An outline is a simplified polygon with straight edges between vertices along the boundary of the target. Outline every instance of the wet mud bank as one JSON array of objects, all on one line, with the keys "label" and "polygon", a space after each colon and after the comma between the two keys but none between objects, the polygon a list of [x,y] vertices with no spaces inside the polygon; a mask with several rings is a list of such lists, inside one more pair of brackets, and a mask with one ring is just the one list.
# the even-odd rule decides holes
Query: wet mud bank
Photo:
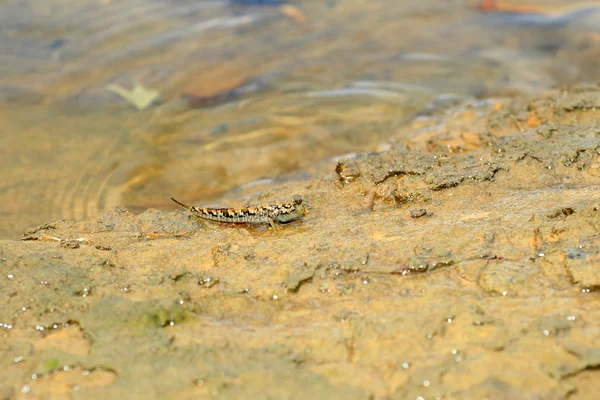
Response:
[{"label": "wet mud bank", "polygon": [[0,398],[120,398],[455,399],[463,398],[524,399],[585,399],[596,393],[600,362],[600,170],[600,91],[595,87],[581,87],[541,97],[468,102],[416,118],[379,151],[340,159],[322,179],[280,184],[253,196],[255,204],[286,200],[300,192],[310,209],[305,218],[273,230],[268,226],[237,226],[199,221],[185,213],[149,210],[137,216],[121,207],[81,222],[53,221],[27,231],[21,241],[0,241]]}]

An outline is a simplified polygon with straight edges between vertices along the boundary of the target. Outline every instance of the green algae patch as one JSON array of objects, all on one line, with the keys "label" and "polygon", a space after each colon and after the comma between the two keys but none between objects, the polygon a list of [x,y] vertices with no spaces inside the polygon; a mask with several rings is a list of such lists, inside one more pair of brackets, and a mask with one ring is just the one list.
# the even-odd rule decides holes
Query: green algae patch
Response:
[{"label": "green algae patch", "polygon": [[48,359],[50,360],[46,360],[42,365],[42,367],[45,372],[50,371],[51,371],[60,367],[61,366],[58,360],[56,359]]}]

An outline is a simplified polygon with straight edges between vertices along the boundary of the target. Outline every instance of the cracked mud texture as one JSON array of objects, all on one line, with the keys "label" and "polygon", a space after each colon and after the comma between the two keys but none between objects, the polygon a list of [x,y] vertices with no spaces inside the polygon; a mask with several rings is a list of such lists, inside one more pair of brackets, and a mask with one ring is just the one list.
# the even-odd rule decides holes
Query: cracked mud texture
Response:
[{"label": "cracked mud texture", "polygon": [[283,184],[253,196],[255,204],[288,199],[295,193],[302,194],[310,208],[307,217],[273,231],[267,226],[239,226],[197,221],[183,211],[169,212],[149,210],[137,216],[121,208],[81,222],[53,221],[27,231],[21,241],[0,241],[0,398],[82,398],[351,399],[481,398],[502,399],[591,399],[597,391],[600,361],[600,142],[599,90],[589,88],[528,99],[499,99],[466,103],[416,119],[381,151],[339,160],[321,180]]}]

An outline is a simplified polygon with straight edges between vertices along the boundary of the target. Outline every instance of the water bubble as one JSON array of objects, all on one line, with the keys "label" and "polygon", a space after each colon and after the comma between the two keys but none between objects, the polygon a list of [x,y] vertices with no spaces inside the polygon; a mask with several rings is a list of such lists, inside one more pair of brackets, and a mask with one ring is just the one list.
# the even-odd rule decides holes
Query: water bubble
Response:
[{"label": "water bubble", "polygon": [[21,388],[21,392],[24,394],[30,393],[31,391],[31,387],[29,385],[25,385]]},{"label": "water bubble", "polygon": [[450,323],[454,320],[452,318],[448,318],[447,321],[447,323]]},{"label": "water bubble", "polygon": [[277,295],[273,295],[272,299],[273,297],[273,300],[277,300],[278,298],[278,296]]},{"label": "water bubble", "polygon": [[569,315],[571,316],[567,316],[567,320],[569,321],[573,321],[577,319],[576,318],[574,315]]},{"label": "water bubble", "polygon": [[549,336],[550,333],[549,330],[545,329],[542,331],[543,335],[548,336]]},{"label": "water bubble", "polygon": [[31,379],[34,380],[36,380],[38,376],[38,375],[34,373],[34,374],[31,375]]},{"label": "water bubble", "polygon": [[456,349],[452,349],[451,352],[454,356],[455,355],[458,353],[458,350]]},{"label": "water bubble", "polygon": [[509,293],[507,291],[503,291],[502,294],[502,296],[505,296]]},{"label": "water bubble", "polygon": [[458,363],[462,362],[463,359],[462,356],[458,355],[459,356],[456,356],[454,360],[455,360],[456,363]]},{"label": "water bubble", "polygon": [[205,382],[204,381],[203,379],[198,379],[196,382],[197,385],[199,386],[203,386]]},{"label": "water bubble", "polygon": [[45,328],[42,326],[41,325],[37,325],[36,328],[36,330],[40,331],[44,331]]},{"label": "water bubble", "polygon": [[405,370],[410,368],[410,364],[407,362],[403,362],[402,364],[402,368],[405,369]]},{"label": "water bubble", "polygon": [[169,324],[170,326],[174,326],[175,325],[174,321],[170,321]]},{"label": "water bubble", "polygon": [[8,279],[13,279],[14,277],[14,275],[13,274],[9,274],[7,275]]},{"label": "water bubble", "polygon": [[432,339],[433,335],[432,333],[427,333],[426,336],[427,339]]},{"label": "water bubble", "polygon": [[430,385],[430,381],[426,380],[423,381],[423,386],[425,387],[429,387]]},{"label": "water bubble", "polygon": [[421,396],[417,396],[416,400],[426,400]]},{"label": "water bubble", "polygon": [[76,390],[74,391],[80,390],[80,385],[76,384],[72,386],[72,390]]},{"label": "water bubble", "polygon": [[184,304],[184,300],[179,300],[179,304],[182,305]]},{"label": "water bubble", "polygon": [[82,375],[87,376],[90,374],[90,370],[86,370],[88,369],[82,371]]},{"label": "water bubble", "polygon": [[63,371],[68,371],[72,368],[70,366],[66,365],[64,366],[63,367]]},{"label": "water bubble", "polygon": [[17,356],[19,357],[15,357],[14,360],[15,363],[19,363],[23,361],[24,359],[24,357],[22,356]]},{"label": "water bubble", "polygon": [[544,257],[545,255],[545,253],[540,253],[539,252],[538,257]]}]

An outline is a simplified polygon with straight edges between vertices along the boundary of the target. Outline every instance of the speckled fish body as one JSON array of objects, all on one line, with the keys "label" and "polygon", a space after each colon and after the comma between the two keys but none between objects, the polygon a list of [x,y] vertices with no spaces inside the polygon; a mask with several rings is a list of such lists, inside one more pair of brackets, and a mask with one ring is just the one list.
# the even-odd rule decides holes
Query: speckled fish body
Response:
[{"label": "speckled fish body", "polygon": [[187,209],[194,215],[200,218],[214,221],[232,223],[269,223],[274,229],[274,222],[285,223],[293,221],[304,217],[306,210],[301,197],[296,195],[293,202],[275,204],[271,205],[257,206],[252,206],[238,209],[232,208],[209,208],[193,206],[181,202],[171,197],[174,202]]}]

